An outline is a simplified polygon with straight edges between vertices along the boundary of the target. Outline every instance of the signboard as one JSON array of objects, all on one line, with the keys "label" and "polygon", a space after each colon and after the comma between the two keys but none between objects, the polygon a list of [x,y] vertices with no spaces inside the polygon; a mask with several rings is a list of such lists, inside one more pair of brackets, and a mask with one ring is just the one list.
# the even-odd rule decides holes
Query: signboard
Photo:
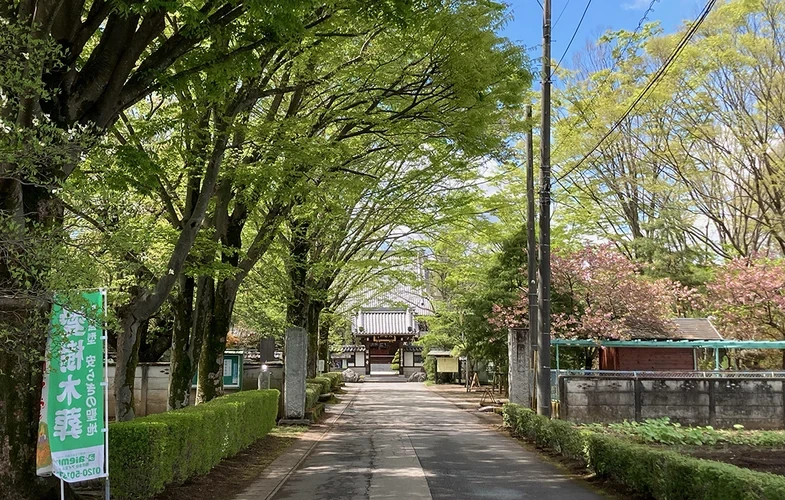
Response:
[{"label": "signboard", "polygon": [[68,483],[106,477],[106,456],[107,428],[105,366],[105,341],[103,323],[105,296],[103,291],[81,293],[84,301],[76,311],[63,306],[56,297],[53,305],[47,344],[46,368],[42,396],[37,455],[37,471],[39,475],[53,474]]},{"label": "signboard", "polygon": [[[225,352],[224,357],[222,374],[223,376],[223,384],[224,388],[235,389],[240,389],[242,381],[242,374],[243,354],[240,352]],[[198,378],[198,374],[195,374],[192,380],[192,386],[196,387]]]},{"label": "signboard", "polygon": [[454,373],[458,372],[458,359],[451,357],[437,357],[437,372],[444,373]]}]

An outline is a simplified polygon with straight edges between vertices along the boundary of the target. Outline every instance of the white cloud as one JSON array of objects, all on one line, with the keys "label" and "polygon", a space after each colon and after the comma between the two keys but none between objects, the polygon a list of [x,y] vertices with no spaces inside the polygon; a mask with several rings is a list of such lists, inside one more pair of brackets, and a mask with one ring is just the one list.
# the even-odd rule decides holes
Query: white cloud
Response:
[{"label": "white cloud", "polygon": [[622,3],[621,7],[625,10],[642,10],[648,7],[650,3],[650,0],[632,0],[628,2]]}]

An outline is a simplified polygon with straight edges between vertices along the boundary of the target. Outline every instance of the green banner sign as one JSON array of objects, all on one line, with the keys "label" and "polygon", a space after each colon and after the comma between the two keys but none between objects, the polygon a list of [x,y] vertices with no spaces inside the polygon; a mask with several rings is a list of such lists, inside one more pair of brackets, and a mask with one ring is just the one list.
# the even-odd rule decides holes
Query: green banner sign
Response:
[{"label": "green banner sign", "polygon": [[78,307],[64,306],[55,298],[50,325],[47,355],[47,367],[42,398],[41,421],[39,432],[38,463],[39,474],[47,468],[46,447],[50,450],[51,469],[54,475],[68,482],[74,482],[105,477],[105,423],[104,351],[105,341],[103,337],[104,294],[100,292],[82,293],[84,301]]},{"label": "green banner sign", "polygon": [[[235,352],[224,352],[223,371],[223,387],[231,389],[237,388],[241,388],[242,382],[243,354]],[[194,374],[192,381],[192,387],[197,387],[198,374]]]}]

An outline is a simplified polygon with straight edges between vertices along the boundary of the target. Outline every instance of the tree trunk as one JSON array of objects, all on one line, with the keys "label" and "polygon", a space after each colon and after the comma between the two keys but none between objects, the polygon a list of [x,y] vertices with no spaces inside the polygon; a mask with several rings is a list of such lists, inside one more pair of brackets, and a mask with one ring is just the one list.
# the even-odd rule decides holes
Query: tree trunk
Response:
[{"label": "tree trunk", "polygon": [[[291,222],[290,259],[288,266],[288,273],[290,281],[290,294],[287,309],[287,324],[305,329],[309,332],[307,377],[315,377],[315,364],[312,371],[310,365],[312,346],[308,325],[310,308],[310,297],[308,293],[308,255],[310,251],[310,245],[307,239],[308,223],[296,220]],[[316,345],[318,347],[318,337]]]},{"label": "tree trunk", "polygon": [[318,364],[320,343],[319,320],[321,312],[324,307],[322,302],[310,299],[307,311],[306,330],[308,334],[308,350],[307,377],[312,378],[317,376],[317,370]]},{"label": "tree trunk", "polygon": [[226,348],[227,335],[231,325],[231,321],[236,294],[232,279],[224,279],[216,286],[210,325],[202,344],[199,362],[199,372],[197,392],[197,403],[206,402],[223,395],[223,372],[224,352]]},{"label": "tree trunk", "polygon": [[329,337],[332,324],[330,319],[326,319],[319,322],[319,359],[324,360],[325,371],[331,371],[330,358],[330,352]]},{"label": "tree trunk", "polygon": [[587,348],[584,352],[585,356],[584,357],[584,370],[593,370],[593,361],[596,353],[596,349],[592,348]]},{"label": "tree trunk", "polygon": [[36,448],[43,372],[40,360],[44,357],[47,326],[46,308],[31,307],[28,301],[19,301],[20,309],[0,307],[0,315],[3,319],[0,325],[0,336],[15,339],[12,349],[0,348],[0,435],[3,440],[0,444],[0,492],[8,493],[8,499],[43,498],[46,492],[52,490],[55,484],[50,479],[38,478],[36,474]]},{"label": "tree trunk", "polygon": [[200,367],[202,362],[204,345],[205,341],[209,336],[212,325],[212,317],[216,298],[215,289],[215,281],[211,276],[199,277],[194,324],[194,335],[198,342],[198,352],[194,359],[198,360],[198,366],[195,367],[198,373],[196,399],[197,404],[203,402],[200,398],[200,388],[204,383]]},{"label": "tree trunk", "polygon": [[176,293],[172,303],[175,316],[170,359],[170,371],[168,393],[167,410],[179,409],[190,405],[190,395],[193,375],[195,371],[197,358],[194,357],[194,336],[193,305],[195,286],[195,281],[193,277],[182,276],[180,280],[180,286]]},{"label": "tree trunk", "polygon": [[138,364],[139,345],[142,335],[149,325],[148,319],[140,320],[133,315],[133,302],[122,308],[120,313],[122,330],[119,334],[117,340],[117,351],[114,380],[115,408],[115,416],[117,421],[129,421],[135,418],[134,386],[135,378],[135,370]]}]

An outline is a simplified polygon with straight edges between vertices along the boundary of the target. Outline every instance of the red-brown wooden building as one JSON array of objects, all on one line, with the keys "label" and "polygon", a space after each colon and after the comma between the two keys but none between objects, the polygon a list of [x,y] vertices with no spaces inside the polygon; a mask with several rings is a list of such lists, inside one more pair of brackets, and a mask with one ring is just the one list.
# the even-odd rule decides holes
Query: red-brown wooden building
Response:
[{"label": "red-brown wooden building", "polygon": [[[653,347],[600,347],[599,358],[599,370],[640,371],[675,371],[696,370],[698,355],[695,348]],[[724,340],[708,319],[704,318],[678,318],[673,320],[676,326],[676,330],[667,336],[633,335],[633,340],[665,341],[682,340]]]}]

